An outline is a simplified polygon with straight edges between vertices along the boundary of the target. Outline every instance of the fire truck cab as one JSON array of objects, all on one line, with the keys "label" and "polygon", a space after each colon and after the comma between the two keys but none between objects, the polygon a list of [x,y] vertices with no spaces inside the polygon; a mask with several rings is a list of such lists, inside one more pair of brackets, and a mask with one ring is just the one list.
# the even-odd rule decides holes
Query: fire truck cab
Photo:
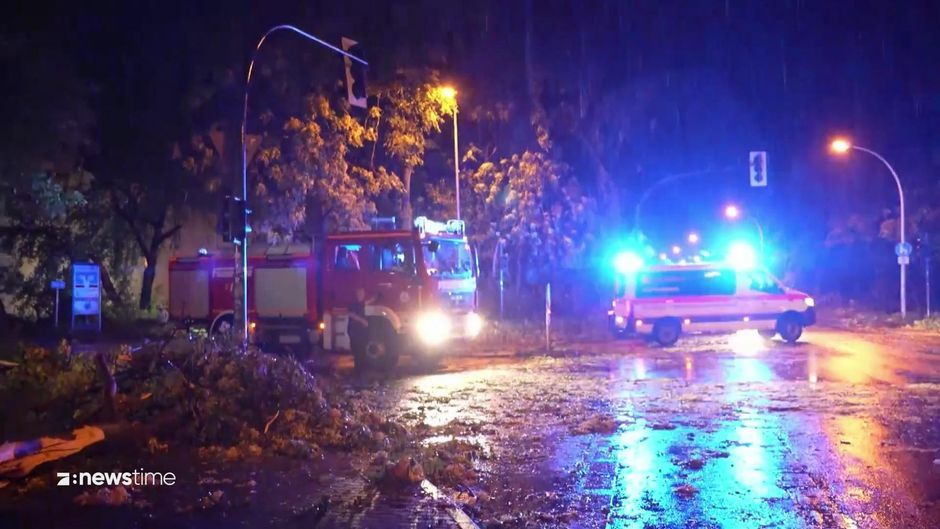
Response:
[{"label": "fire truck cab", "polygon": [[[477,312],[477,259],[466,237],[463,221],[438,222],[419,216],[413,230],[379,230],[330,234],[306,253],[273,252],[249,258],[248,281],[249,330],[253,341],[267,348],[280,347],[304,351],[320,344],[324,350],[353,352],[358,368],[388,369],[396,365],[399,354],[407,350],[429,364],[446,352],[451,341],[476,338],[483,328],[483,319]],[[205,326],[212,335],[224,332],[232,326],[233,258],[204,255],[170,260],[170,315],[176,320]],[[357,341],[349,339],[349,310],[360,288],[366,295],[365,315],[368,322],[368,339]],[[350,351],[354,341],[362,343],[356,351]]]}]

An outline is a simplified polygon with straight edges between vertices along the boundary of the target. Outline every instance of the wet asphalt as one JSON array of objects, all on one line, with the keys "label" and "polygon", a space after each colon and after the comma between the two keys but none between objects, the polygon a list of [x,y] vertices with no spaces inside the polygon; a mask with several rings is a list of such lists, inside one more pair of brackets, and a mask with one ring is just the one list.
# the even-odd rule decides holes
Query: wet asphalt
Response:
[{"label": "wet asphalt", "polygon": [[475,463],[480,478],[471,492],[483,494],[466,509],[483,526],[726,528],[940,528],[940,407],[940,335],[899,330],[863,332],[821,328],[808,331],[798,345],[791,345],[745,332],[730,336],[689,336],[668,349],[636,341],[595,340],[555,344],[553,353],[523,353],[496,347],[446,360],[440,373],[405,375],[359,392],[370,404],[408,424],[427,428],[426,445],[458,438],[479,445],[482,455]]}]

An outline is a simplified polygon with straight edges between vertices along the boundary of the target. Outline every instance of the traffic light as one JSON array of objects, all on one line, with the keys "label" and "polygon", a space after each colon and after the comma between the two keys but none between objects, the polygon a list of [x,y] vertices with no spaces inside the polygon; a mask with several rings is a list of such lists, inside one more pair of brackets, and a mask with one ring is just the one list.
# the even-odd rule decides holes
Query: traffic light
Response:
[{"label": "traffic light", "polygon": [[751,187],[767,187],[767,155],[766,151],[751,151],[749,154],[750,182]]},{"label": "traffic light", "polygon": [[224,243],[233,242],[239,245],[245,238],[247,233],[251,232],[248,220],[251,210],[247,208],[244,200],[240,198],[225,194],[217,223],[217,231],[222,237]]},{"label": "traffic light", "polygon": [[217,232],[222,236],[223,242],[227,243],[232,241],[232,207],[233,197],[230,195],[224,195],[221,207],[219,212],[217,224]]}]

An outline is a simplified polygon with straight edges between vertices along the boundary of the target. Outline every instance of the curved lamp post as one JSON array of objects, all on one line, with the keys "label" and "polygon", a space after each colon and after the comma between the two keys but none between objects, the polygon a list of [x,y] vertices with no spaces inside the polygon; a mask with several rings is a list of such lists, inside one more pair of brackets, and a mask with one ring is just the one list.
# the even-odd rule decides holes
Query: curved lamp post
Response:
[{"label": "curved lamp post", "polygon": [[[846,138],[835,138],[830,144],[830,150],[834,153],[840,155],[845,155],[851,150],[864,152],[874,157],[885,165],[894,179],[896,184],[899,196],[900,224],[900,242],[902,247],[906,245],[906,238],[905,205],[903,189],[901,182],[896,172],[889,162],[882,156],[874,151],[854,144]],[[906,272],[907,264],[899,255],[900,275],[900,310],[902,319],[906,319]]]},{"label": "curved lamp post", "polygon": [[[242,150],[242,207],[247,207],[248,190],[246,133],[249,91],[254,65],[260,50],[269,35],[282,30],[290,31],[362,65],[369,66],[366,61],[347,52],[315,36],[290,25],[283,24],[275,26],[267,30],[259,40],[255,46],[247,72],[244,95],[244,100],[240,139]],[[247,224],[247,215],[244,215],[245,221],[245,234],[241,243],[241,256],[236,261],[234,279],[234,291],[238,293],[235,302],[235,324],[242,336],[243,343],[247,344],[248,338],[248,299],[247,295],[248,235],[250,231]]]}]

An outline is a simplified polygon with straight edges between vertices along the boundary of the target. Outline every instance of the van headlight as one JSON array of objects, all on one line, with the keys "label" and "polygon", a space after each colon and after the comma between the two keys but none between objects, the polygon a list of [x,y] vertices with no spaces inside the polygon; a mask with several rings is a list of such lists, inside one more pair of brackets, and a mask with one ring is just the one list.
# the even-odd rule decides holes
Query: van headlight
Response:
[{"label": "van headlight", "polygon": [[804,300],[806,306],[809,307],[813,307],[815,306],[815,302],[813,298],[811,297],[806,297]]},{"label": "van headlight", "polygon": [[476,338],[481,333],[484,323],[483,317],[473,311],[466,316],[465,328],[466,334],[469,338]]},{"label": "van headlight", "polygon": [[416,328],[418,338],[427,345],[432,346],[439,345],[447,341],[451,333],[451,320],[447,315],[439,311],[430,311],[422,314],[418,317]]}]

